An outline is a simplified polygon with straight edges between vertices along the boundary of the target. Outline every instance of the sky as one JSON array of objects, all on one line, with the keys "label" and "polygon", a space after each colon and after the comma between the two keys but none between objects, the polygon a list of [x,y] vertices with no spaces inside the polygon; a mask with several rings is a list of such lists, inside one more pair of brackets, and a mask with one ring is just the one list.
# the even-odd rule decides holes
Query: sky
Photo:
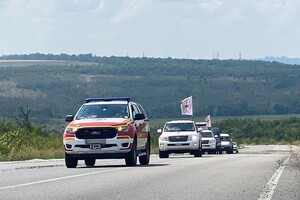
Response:
[{"label": "sky", "polygon": [[212,59],[217,57],[221,59],[238,59],[240,55],[244,59],[253,59],[268,56],[286,56],[292,58],[300,58],[300,0],[294,0],[0,0],[0,55],[43,53],[59,54],[63,53],[72,54],[85,54],[90,53],[97,56],[117,56],[166,58]]}]

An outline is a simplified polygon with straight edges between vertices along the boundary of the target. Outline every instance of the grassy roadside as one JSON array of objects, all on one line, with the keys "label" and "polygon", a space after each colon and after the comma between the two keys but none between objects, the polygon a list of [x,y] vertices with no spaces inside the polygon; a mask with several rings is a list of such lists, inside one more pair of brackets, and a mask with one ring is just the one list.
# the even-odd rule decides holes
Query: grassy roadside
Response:
[{"label": "grassy roadside", "polygon": [[64,154],[64,151],[61,138],[56,135],[52,134],[48,135],[43,135],[34,131],[30,132],[26,129],[20,129],[18,130],[10,131],[0,135],[0,161],[8,161],[25,160],[38,158],[43,159],[47,159],[62,158]]}]

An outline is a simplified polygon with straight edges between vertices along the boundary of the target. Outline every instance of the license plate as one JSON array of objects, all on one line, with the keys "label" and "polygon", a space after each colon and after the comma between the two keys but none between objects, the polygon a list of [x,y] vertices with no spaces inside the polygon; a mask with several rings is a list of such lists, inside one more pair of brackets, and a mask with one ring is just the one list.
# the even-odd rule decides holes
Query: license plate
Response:
[{"label": "license plate", "polygon": [[90,149],[101,149],[102,147],[102,145],[100,144],[90,144]]},{"label": "license plate", "polygon": [[105,144],[106,142],[106,140],[104,139],[87,139],[85,140],[86,144]]}]

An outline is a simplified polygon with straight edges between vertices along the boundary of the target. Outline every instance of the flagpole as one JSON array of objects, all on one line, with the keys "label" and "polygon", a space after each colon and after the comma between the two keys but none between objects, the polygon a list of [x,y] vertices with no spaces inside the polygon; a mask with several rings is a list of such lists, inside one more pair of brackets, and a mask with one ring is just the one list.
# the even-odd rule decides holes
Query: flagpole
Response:
[{"label": "flagpole", "polygon": [[[194,111],[193,113],[194,108],[193,107],[193,103],[192,103],[191,104],[192,110],[192,121],[194,121],[194,116],[193,118]],[[192,102],[192,96],[191,97],[191,101]]]}]

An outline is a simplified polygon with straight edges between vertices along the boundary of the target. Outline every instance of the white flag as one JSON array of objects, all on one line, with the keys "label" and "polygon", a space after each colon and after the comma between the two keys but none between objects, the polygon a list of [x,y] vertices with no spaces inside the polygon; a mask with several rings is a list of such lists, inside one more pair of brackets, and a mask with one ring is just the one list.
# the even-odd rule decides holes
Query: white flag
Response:
[{"label": "white flag", "polygon": [[192,96],[191,96],[189,97],[188,97],[181,101],[181,114],[184,115],[193,115],[193,109],[192,100]]},{"label": "white flag", "polygon": [[209,115],[205,117],[206,126],[209,127],[211,127],[211,120],[210,115]]}]

